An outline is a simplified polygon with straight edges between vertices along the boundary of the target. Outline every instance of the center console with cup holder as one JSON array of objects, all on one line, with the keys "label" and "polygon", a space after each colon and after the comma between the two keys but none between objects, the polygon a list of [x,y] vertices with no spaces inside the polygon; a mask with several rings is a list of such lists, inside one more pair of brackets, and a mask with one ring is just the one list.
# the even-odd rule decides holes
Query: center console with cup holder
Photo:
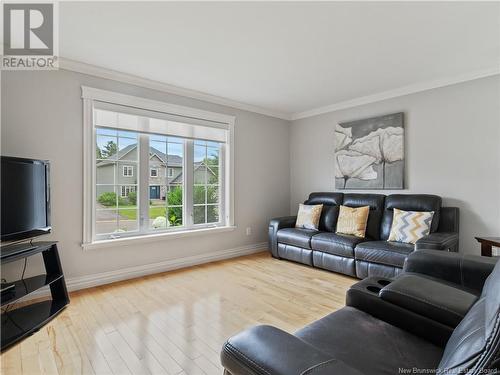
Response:
[{"label": "center console with cup holder", "polygon": [[[375,277],[369,277],[353,285],[348,291],[346,297],[346,305],[357,308],[389,323],[426,339],[438,345],[445,345],[453,331],[463,319],[470,308],[479,298],[480,291],[471,283],[469,285],[459,284],[452,279],[447,280],[433,274],[429,267],[425,267],[427,274],[410,272],[406,272],[394,279]],[[405,268],[412,269],[420,266],[420,259],[427,259],[436,256],[435,252],[423,250],[417,252]],[[489,273],[495,263],[488,260],[481,262],[474,260],[474,265],[481,263],[479,269],[489,269]],[[448,272],[456,277],[462,268],[467,273],[467,261],[462,261],[462,267],[458,264],[452,264],[457,272]],[[446,260],[451,256],[438,254],[441,263],[446,265]],[[443,272],[443,267],[435,272]]]}]

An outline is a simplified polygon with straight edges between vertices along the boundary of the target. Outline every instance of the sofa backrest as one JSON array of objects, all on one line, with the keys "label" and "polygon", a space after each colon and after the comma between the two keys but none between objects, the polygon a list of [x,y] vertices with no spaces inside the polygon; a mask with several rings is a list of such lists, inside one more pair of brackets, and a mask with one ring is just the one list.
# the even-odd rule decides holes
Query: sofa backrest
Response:
[{"label": "sofa backrest", "polygon": [[369,206],[370,210],[366,230],[366,237],[373,240],[378,240],[379,238],[381,220],[384,208],[385,195],[379,194],[364,194],[350,193],[348,194],[344,194],[343,205],[350,207],[356,207]]},{"label": "sofa backrest", "polygon": [[320,219],[319,226],[319,231],[335,232],[338,216],[339,211],[339,207],[342,203],[343,199],[343,193],[328,192],[314,192],[310,194],[308,199],[303,204],[313,205],[322,204],[324,205]]},{"label": "sofa backrest", "polygon": [[439,374],[482,374],[491,373],[486,370],[500,367],[500,262],[497,262],[496,266],[486,281],[480,298],[471,308],[452,334],[447,344],[437,372]]},{"label": "sofa backrest", "polygon": [[385,205],[380,228],[380,239],[387,240],[389,236],[392,224],[393,215],[393,211],[395,208],[407,211],[434,211],[434,215],[431,226],[431,233],[436,232],[439,225],[440,212],[442,201],[441,197],[435,195],[419,194],[395,194],[389,195],[385,198]]}]

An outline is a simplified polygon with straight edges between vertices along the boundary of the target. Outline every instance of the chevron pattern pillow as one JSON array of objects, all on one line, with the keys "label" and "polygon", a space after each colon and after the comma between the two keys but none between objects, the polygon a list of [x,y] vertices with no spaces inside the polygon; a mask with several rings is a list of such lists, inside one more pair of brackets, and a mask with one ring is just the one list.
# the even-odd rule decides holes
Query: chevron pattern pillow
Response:
[{"label": "chevron pattern pillow", "polygon": [[414,244],[421,238],[429,234],[434,214],[434,212],[407,211],[396,209],[394,209],[392,225],[388,241],[394,241]]}]

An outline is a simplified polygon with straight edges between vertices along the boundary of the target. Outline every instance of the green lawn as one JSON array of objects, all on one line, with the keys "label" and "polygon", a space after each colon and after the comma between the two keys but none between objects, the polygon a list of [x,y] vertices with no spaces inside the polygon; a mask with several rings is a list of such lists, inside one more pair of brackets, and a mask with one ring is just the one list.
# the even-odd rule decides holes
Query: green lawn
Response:
[{"label": "green lawn", "polygon": [[[136,220],[137,218],[137,206],[120,206],[120,216],[131,220]],[[150,207],[149,212],[149,217],[153,219],[159,216],[165,216],[166,214],[166,208],[164,207],[159,206],[155,207]]]}]

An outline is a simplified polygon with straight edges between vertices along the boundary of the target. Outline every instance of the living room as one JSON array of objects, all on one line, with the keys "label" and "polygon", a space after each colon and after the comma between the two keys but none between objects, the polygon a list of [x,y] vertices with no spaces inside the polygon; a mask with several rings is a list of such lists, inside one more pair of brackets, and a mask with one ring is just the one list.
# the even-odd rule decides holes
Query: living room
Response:
[{"label": "living room", "polygon": [[495,266],[500,252],[500,2],[80,2],[65,1],[39,3],[2,2],[4,29],[1,80],[2,230],[2,343],[1,366],[3,374],[125,374],[383,374],[416,373],[464,374],[497,373],[500,365],[500,266]]}]

